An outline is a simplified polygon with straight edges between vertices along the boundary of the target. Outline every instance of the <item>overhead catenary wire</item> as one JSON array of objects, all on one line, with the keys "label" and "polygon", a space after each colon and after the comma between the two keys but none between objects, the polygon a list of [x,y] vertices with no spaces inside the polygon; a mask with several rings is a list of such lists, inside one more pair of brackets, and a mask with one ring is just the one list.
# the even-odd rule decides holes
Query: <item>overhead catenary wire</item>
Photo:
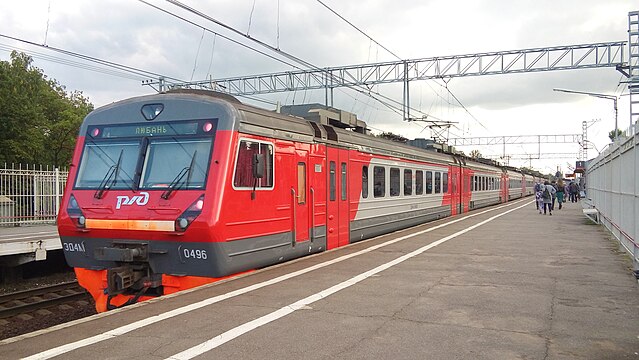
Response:
[{"label": "overhead catenary wire", "polygon": [[[326,72],[331,78],[335,78],[335,75],[315,65],[293,55],[272,46],[254,37],[249,36],[234,28],[204,13],[176,0],[165,0],[168,2],[184,10],[204,19],[212,22],[236,34],[252,41],[267,49],[299,64],[307,68]],[[351,89],[371,97],[386,106],[390,106],[388,102],[383,101],[376,97],[370,94],[370,90],[366,88],[362,89],[351,87]],[[160,8],[150,4],[143,0],[137,0],[171,15],[182,19],[184,19],[171,12]],[[389,101],[393,102],[395,101],[381,94],[377,93],[377,95]],[[188,20],[184,20],[192,24],[195,24]],[[415,111],[422,113],[424,113],[416,109]],[[299,69],[296,65],[292,67]],[[196,26],[201,27],[201,25]]]},{"label": "overhead catenary wire", "polygon": [[26,40],[3,34],[0,34],[0,37],[27,44],[33,46],[43,48],[69,56],[79,58],[87,61],[94,62],[109,67],[141,76],[146,78],[151,77],[161,77],[178,82],[183,82],[183,80],[171,77],[169,77],[156,73],[129,66],[101,59],[78,53],[50,46],[38,44],[31,41]]},{"label": "overhead catenary wire", "polygon": [[27,50],[19,47],[3,44],[0,43],[0,50],[10,52],[15,50],[22,52],[36,59],[40,59],[51,62],[76,68],[83,69],[104,74],[123,78],[137,81],[141,81],[148,78],[148,76],[142,75],[136,73],[126,72],[122,70],[117,70],[106,67],[101,67],[87,63],[78,62],[72,60],[54,56],[31,50]]},{"label": "overhead catenary wire", "polygon": [[296,68],[294,69],[302,70],[302,68],[298,66],[284,60],[276,57],[265,52],[250,46],[242,43],[227,36],[221,34],[185,18],[167,10],[159,7],[144,0],[137,0],[140,2],[153,8],[166,14],[204,30],[235,44],[248,49],[255,52],[291,67]]},{"label": "overhead catenary wire", "polygon": [[370,36],[362,30],[345,18],[329,6],[320,0],[315,0],[331,12],[356,30],[363,35],[380,47],[399,60],[403,60],[400,57],[390,50],[375,40]]}]

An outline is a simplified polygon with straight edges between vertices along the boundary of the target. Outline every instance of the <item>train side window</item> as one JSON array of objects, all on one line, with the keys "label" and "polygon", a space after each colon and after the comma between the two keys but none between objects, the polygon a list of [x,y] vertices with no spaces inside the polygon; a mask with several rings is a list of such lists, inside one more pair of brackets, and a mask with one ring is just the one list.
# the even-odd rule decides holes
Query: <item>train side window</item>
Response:
[{"label": "train side window", "polygon": [[368,198],[368,168],[367,166],[363,166],[362,169],[362,198]]},{"label": "train side window", "polygon": [[347,198],[347,167],[346,163],[341,163],[341,200],[346,200]]},{"label": "train side window", "polygon": [[416,195],[422,195],[423,193],[424,176],[422,170],[416,170],[415,175],[415,187]]},{"label": "train side window", "polygon": [[448,193],[448,174],[449,173],[445,172],[443,173],[442,174],[442,187],[443,193]]},{"label": "train side window", "polygon": [[336,199],[336,163],[333,161],[330,162],[329,177],[330,177],[329,182],[329,197],[330,201],[335,201]]},{"label": "train side window", "polygon": [[399,196],[400,194],[400,172],[399,168],[390,168],[390,196]]},{"label": "train side window", "polygon": [[426,194],[432,194],[433,190],[432,179],[432,171],[427,171],[426,174]]},{"label": "train side window", "polygon": [[297,204],[304,204],[306,195],[306,164],[302,162],[297,164]]},{"label": "train side window", "polygon": [[441,193],[441,173],[439,172],[435,172],[435,193]]},{"label": "train side window", "polygon": [[241,140],[238,150],[233,183],[234,188],[248,188],[252,189],[256,180],[253,176],[253,172],[252,167],[254,154],[265,154],[265,170],[264,177],[257,179],[256,188],[273,188],[273,178],[274,174],[273,163],[274,153],[272,144],[259,142],[252,140]]},{"label": "train side window", "polygon": [[478,176],[473,175],[473,186],[472,184],[473,189],[471,190],[475,191],[479,191],[479,185]]},{"label": "train side window", "polygon": [[385,167],[375,166],[374,169],[373,179],[374,183],[374,196],[375,198],[380,197],[384,197],[385,195]]},{"label": "train side window", "polygon": [[413,186],[412,182],[413,179],[412,170],[408,169],[404,169],[404,196],[408,196],[412,195],[412,190]]}]

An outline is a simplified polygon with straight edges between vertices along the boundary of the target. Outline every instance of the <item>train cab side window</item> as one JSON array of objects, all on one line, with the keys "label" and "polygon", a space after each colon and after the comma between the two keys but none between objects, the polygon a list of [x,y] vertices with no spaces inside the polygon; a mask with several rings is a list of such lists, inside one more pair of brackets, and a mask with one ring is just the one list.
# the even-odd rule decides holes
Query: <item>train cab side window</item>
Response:
[{"label": "train cab side window", "polygon": [[472,189],[473,191],[477,191],[479,190],[478,181],[478,177],[474,175],[473,174],[472,181]]},{"label": "train cab side window", "polygon": [[441,173],[439,172],[435,172],[435,193],[441,193]]},{"label": "train cab side window", "polygon": [[432,171],[427,171],[426,174],[426,194],[432,194],[433,190],[432,179],[433,178]]},{"label": "train cab side window", "polygon": [[329,182],[329,197],[330,201],[335,201],[336,199],[336,163],[333,161],[330,162],[329,177],[330,177]]},{"label": "train cab side window", "polygon": [[415,175],[415,194],[418,195],[422,195],[423,193],[424,176],[422,170],[416,170]]},{"label": "train cab side window", "polygon": [[412,170],[408,169],[404,169],[404,196],[408,196],[412,195],[412,186],[413,188],[412,181]]},{"label": "train cab side window", "polygon": [[257,179],[256,188],[273,188],[273,179],[274,171],[273,167],[274,161],[273,145],[269,143],[263,143],[251,140],[241,140],[238,150],[233,185],[236,188],[253,188],[256,179],[253,176],[253,155],[258,154],[265,154],[265,172],[264,177]]},{"label": "train cab side window", "polygon": [[301,162],[297,166],[297,204],[304,204],[306,195],[306,164]]},{"label": "train cab side window", "polygon": [[390,168],[390,196],[399,196],[400,194],[400,172],[399,168]]},{"label": "train cab side window", "polygon": [[448,174],[449,173],[445,172],[443,173],[442,174],[442,189],[443,193],[448,193]]},{"label": "train cab side window", "polygon": [[375,166],[374,169],[373,179],[374,185],[374,197],[376,198],[385,196],[385,167]]},{"label": "train cab side window", "polygon": [[362,171],[362,198],[364,198],[364,199],[368,198],[368,168],[367,166],[363,166]]},{"label": "train cab side window", "polygon": [[346,200],[347,198],[347,164],[345,163],[341,163],[341,200]]}]

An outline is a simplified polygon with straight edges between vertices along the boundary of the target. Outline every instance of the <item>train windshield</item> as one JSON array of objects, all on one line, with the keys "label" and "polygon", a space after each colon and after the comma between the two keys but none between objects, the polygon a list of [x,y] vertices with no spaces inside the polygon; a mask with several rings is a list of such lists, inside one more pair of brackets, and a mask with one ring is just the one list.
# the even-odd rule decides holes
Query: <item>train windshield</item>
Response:
[{"label": "train windshield", "polygon": [[150,125],[146,124],[125,124],[88,126],[86,140],[75,184],[76,189],[97,189],[96,197],[101,196],[102,192],[109,189],[166,189],[169,193],[181,189],[201,189],[205,188],[212,146],[217,123],[216,119],[176,122],[167,122]]},{"label": "train windshield", "polygon": [[148,145],[147,154],[142,172],[141,188],[166,188],[173,187],[189,189],[204,188],[212,138],[187,139],[175,139],[152,139]]},{"label": "train windshield", "polygon": [[107,186],[112,189],[125,189],[133,187],[133,180],[139,155],[140,142],[139,138],[134,140],[119,141],[104,143],[87,143],[85,147],[78,173],[78,178],[75,186],[82,188],[95,189],[101,186]]}]

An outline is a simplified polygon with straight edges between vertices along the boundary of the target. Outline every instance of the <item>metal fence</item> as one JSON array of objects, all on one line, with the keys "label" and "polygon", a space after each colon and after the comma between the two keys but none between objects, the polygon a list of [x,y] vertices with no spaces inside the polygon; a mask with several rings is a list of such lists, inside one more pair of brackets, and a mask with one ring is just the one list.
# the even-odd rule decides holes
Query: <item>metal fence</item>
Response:
[{"label": "metal fence", "polygon": [[0,166],[0,227],[17,226],[31,224],[54,223],[60,206],[60,202],[68,175],[68,171],[58,169],[32,165],[10,165],[4,164],[4,168]]},{"label": "metal fence", "polygon": [[615,237],[625,249],[633,258],[634,271],[639,270],[639,247],[638,243],[639,223],[639,121],[626,131],[627,136],[615,142],[587,165],[586,178],[587,197],[599,212],[600,221]]}]

